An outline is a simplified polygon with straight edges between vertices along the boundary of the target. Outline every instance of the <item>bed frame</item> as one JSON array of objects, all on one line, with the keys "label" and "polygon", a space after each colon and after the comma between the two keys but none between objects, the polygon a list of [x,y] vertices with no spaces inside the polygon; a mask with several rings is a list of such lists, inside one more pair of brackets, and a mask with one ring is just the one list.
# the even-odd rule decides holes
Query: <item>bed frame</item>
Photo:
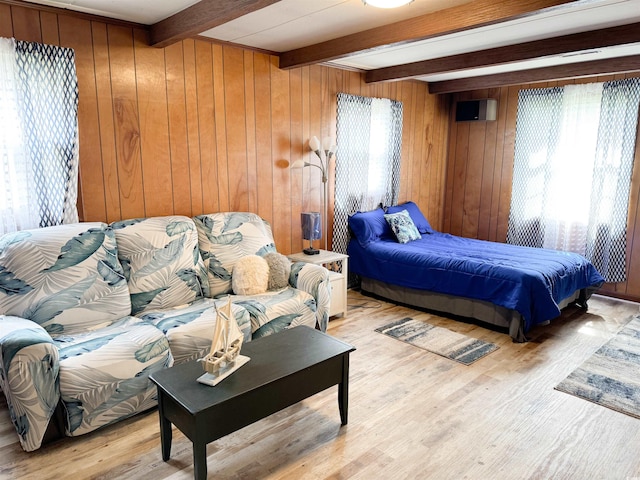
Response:
[{"label": "bed frame", "polygon": [[[360,276],[361,284],[361,289],[364,294],[371,294],[398,303],[474,319],[499,327],[507,329],[514,342],[527,342],[524,332],[524,322],[522,317],[518,312],[489,302],[410,288],[391,284]],[[593,291],[582,289],[560,302],[559,307],[562,309],[575,302],[582,308],[587,309],[587,301]]]}]

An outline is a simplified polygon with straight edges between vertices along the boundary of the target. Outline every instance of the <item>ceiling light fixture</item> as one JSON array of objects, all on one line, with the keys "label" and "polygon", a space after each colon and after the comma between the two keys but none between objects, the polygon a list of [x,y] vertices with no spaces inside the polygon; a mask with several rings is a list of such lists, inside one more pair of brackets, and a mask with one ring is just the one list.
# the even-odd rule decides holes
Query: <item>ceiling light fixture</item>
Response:
[{"label": "ceiling light fixture", "polygon": [[394,8],[406,5],[414,1],[415,0],[362,0],[365,5],[369,5],[374,7],[383,8]]}]

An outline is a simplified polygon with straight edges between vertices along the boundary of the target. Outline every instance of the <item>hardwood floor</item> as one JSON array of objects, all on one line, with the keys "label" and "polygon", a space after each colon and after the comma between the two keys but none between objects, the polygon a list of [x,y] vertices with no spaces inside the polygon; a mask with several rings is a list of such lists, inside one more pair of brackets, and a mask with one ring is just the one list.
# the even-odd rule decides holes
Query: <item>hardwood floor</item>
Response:
[{"label": "hardwood floor", "polygon": [[[423,479],[629,479],[640,476],[640,420],[554,390],[555,386],[617,332],[630,316],[639,312],[639,305],[599,296],[592,297],[588,313],[569,307],[560,319],[530,332],[531,342],[515,345],[507,334],[390,304],[349,291],[349,316],[331,320],[328,333],[357,346],[351,357],[349,425],[341,428],[337,402],[337,386],[207,446],[209,477],[219,479]],[[62,439],[31,453],[22,452],[11,424],[4,396],[0,398],[0,479],[193,479],[191,443],[175,428],[171,459],[166,463],[161,460],[158,420],[156,410],[81,437]],[[501,348],[467,367],[375,332],[375,328],[407,315],[427,319],[431,323],[498,344]]]}]

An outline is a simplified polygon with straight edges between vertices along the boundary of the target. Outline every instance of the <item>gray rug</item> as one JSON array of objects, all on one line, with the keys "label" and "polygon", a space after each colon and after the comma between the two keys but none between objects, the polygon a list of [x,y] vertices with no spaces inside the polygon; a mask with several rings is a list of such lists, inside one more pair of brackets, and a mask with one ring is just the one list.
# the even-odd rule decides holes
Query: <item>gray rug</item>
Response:
[{"label": "gray rug", "polygon": [[610,340],[601,347],[577,369],[555,387],[556,389],[631,416],[640,418],[640,315],[634,317]]},{"label": "gray rug", "polygon": [[435,326],[423,321],[417,320],[407,317],[376,329],[375,331],[405,342],[431,352],[467,365],[472,363],[497,349],[497,345],[463,335],[444,328]]}]

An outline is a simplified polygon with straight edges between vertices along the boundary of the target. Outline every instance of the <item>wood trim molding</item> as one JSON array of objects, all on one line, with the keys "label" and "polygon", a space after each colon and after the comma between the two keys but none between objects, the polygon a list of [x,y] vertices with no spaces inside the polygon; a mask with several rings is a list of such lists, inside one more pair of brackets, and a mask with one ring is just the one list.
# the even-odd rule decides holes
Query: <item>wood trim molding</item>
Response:
[{"label": "wood trim molding", "polygon": [[451,56],[377,69],[368,71],[365,76],[365,81],[369,83],[410,78],[424,75],[504,64],[537,58],[587,50],[640,42],[640,22],[626,25],[590,31],[501,47]]},{"label": "wood trim molding", "polygon": [[142,24],[89,13],[80,12],[68,9],[32,3],[27,1],[17,0],[0,0],[0,4],[3,4],[20,7],[56,14],[60,14],[91,21],[101,22],[107,24],[145,30],[146,31],[149,27],[146,25]]},{"label": "wood trim molding", "polygon": [[572,0],[474,0],[472,10],[468,3],[397,22],[393,24],[379,27],[301,48],[280,53],[280,68],[287,69],[324,62],[375,49],[382,46],[399,45],[426,39],[524,17],[545,9],[560,8]]},{"label": "wood trim molding", "polygon": [[429,93],[434,94],[452,93],[471,90],[491,88],[513,85],[525,84],[610,74],[618,74],[640,71],[640,55],[629,56],[541,68],[531,69],[491,75],[429,83]]},{"label": "wood trim molding", "polygon": [[195,36],[205,31],[275,3],[281,0],[201,0],[201,1],[173,15],[150,26],[151,38],[151,45],[157,47],[164,47],[181,40]]}]

